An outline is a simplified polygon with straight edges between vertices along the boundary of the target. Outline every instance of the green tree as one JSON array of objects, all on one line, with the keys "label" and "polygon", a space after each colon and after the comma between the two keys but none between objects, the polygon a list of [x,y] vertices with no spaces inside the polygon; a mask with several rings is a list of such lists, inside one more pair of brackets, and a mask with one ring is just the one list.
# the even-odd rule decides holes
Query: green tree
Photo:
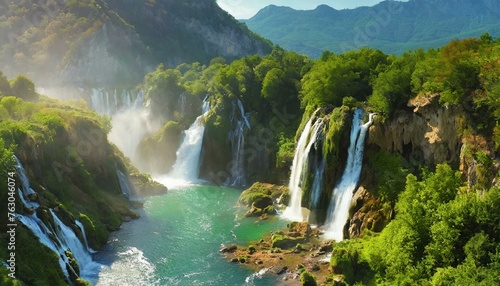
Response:
[{"label": "green tree", "polygon": [[12,94],[12,90],[8,80],[7,79],[0,70],[0,95],[10,95]]},{"label": "green tree", "polygon": [[19,75],[14,79],[12,80],[10,84],[12,88],[12,92],[14,95],[27,101],[34,101],[38,100],[39,95],[36,93],[34,84],[30,79],[23,75]]}]

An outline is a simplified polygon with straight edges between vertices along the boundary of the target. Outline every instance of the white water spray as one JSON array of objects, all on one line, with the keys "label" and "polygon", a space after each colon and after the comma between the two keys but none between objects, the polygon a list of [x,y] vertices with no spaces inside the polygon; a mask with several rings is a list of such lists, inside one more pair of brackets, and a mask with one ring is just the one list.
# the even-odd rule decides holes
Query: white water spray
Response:
[{"label": "white water spray", "polygon": [[317,112],[316,110],[311,117],[304,128],[298,141],[292,165],[289,183],[289,189],[291,196],[289,205],[282,214],[284,218],[294,221],[303,221],[304,219],[301,205],[303,192],[302,191],[302,184],[307,171],[308,158],[310,149],[316,141],[318,132],[323,125],[323,121],[320,117],[313,125],[312,122]]},{"label": "white water spray", "polygon": [[199,170],[199,163],[202,146],[203,137],[205,128],[203,120],[203,116],[210,110],[210,104],[205,97],[202,107],[202,114],[196,118],[195,122],[191,125],[189,129],[184,132],[184,138],[179,148],[176,153],[177,159],[173,166],[173,170],[169,176],[178,179],[190,182],[198,180]]},{"label": "white water spray", "polygon": [[244,130],[245,126],[249,129],[251,129],[250,124],[248,120],[248,114],[246,114],[242,102],[238,99],[237,104],[240,114],[238,117],[235,106],[233,102],[233,113],[230,121],[234,123],[234,128],[230,131],[229,135],[229,140],[231,144],[232,157],[230,175],[227,179],[224,184],[228,186],[237,187],[246,185],[246,178],[244,168],[244,147],[245,143],[244,134]]},{"label": "white water spray", "polygon": [[[34,209],[33,215],[26,215],[16,214],[17,219],[24,225],[37,237],[40,242],[58,254],[60,267],[69,281],[70,272],[76,274],[76,272],[71,266],[68,258],[65,252],[70,251],[78,263],[80,270],[80,277],[91,282],[95,282],[95,278],[100,269],[101,265],[93,261],[88,246],[84,246],[70,227],[66,226],[50,208],[48,212],[52,218],[53,224],[49,222],[46,225],[37,215],[38,204],[31,201],[29,197],[26,197],[21,200],[25,207]],[[29,181],[22,165],[16,156],[14,156],[17,163],[15,167],[21,182],[21,188],[18,188],[18,195],[22,198],[25,194],[25,190],[30,190],[29,193],[37,194],[30,187]],[[86,235],[83,226],[81,226],[82,234],[86,240]]]},{"label": "white water spray", "polygon": [[350,136],[350,145],[348,151],[348,157],[346,167],[340,180],[333,191],[331,201],[328,210],[326,222],[324,227],[325,231],[324,237],[328,239],[333,239],[340,242],[343,238],[343,229],[348,217],[349,208],[354,191],[357,185],[361,173],[364,147],[364,143],[367,131],[373,120],[374,114],[369,114],[369,121],[362,125],[362,120],[364,112],[362,109],[357,109],[354,113]]}]

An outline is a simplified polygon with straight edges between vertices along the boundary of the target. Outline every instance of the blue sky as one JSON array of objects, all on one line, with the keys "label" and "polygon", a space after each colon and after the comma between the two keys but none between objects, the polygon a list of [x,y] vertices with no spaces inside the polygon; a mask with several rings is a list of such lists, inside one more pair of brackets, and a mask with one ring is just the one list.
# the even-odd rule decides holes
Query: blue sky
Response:
[{"label": "blue sky", "polygon": [[237,19],[247,19],[253,16],[262,8],[271,4],[282,6],[288,6],[295,9],[306,10],[314,9],[321,4],[325,4],[336,9],[350,9],[362,6],[372,6],[383,1],[379,0],[216,0],[220,7],[227,11]]}]

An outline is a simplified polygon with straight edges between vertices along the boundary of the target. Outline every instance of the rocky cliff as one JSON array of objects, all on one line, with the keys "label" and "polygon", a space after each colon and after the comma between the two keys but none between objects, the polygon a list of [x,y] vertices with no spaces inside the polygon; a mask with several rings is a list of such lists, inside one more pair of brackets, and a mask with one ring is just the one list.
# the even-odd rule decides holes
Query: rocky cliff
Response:
[{"label": "rocky cliff", "polygon": [[437,103],[437,94],[434,97],[417,99],[410,102],[409,107],[414,108],[412,112],[406,111],[399,111],[391,119],[381,123],[377,123],[372,126],[369,132],[368,144],[373,144],[388,152],[394,152],[403,156],[411,163],[416,166],[424,164],[429,165],[433,165],[443,163],[457,164],[459,162],[461,142],[459,134],[460,122],[460,112],[457,107],[447,108],[442,106]]},{"label": "rocky cliff", "polygon": [[5,41],[1,41],[0,63],[4,72],[10,77],[18,73],[26,73],[37,82],[45,84],[60,84],[100,86],[134,84],[139,82],[146,73],[161,63],[172,66],[185,62],[196,62],[207,63],[213,58],[221,56],[230,60],[253,54],[263,54],[270,51],[271,43],[251,32],[227,13],[218,7],[215,1],[190,0],[181,2],[169,0],[147,1],[127,1],[103,0],[87,3],[57,0],[25,1],[8,5],[0,4],[0,34]]}]

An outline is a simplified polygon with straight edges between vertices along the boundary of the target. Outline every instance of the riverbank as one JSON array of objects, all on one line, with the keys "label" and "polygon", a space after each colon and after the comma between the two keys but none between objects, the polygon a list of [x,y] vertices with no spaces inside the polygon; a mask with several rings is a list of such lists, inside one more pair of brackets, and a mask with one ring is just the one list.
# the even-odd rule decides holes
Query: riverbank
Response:
[{"label": "riverbank", "polygon": [[301,285],[302,276],[307,276],[306,272],[313,275],[318,285],[323,285],[331,281],[332,273],[330,266],[330,258],[333,241],[320,238],[321,232],[318,228],[313,228],[306,222],[298,223],[292,221],[287,227],[274,232],[270,232],[257,241],[251,242],[247,245],[239,245],[233,244],[221,247],[220,251],[227,260],[244,268],[257,272],[264,272],[269,275],[276,277],[286,285]]}]

